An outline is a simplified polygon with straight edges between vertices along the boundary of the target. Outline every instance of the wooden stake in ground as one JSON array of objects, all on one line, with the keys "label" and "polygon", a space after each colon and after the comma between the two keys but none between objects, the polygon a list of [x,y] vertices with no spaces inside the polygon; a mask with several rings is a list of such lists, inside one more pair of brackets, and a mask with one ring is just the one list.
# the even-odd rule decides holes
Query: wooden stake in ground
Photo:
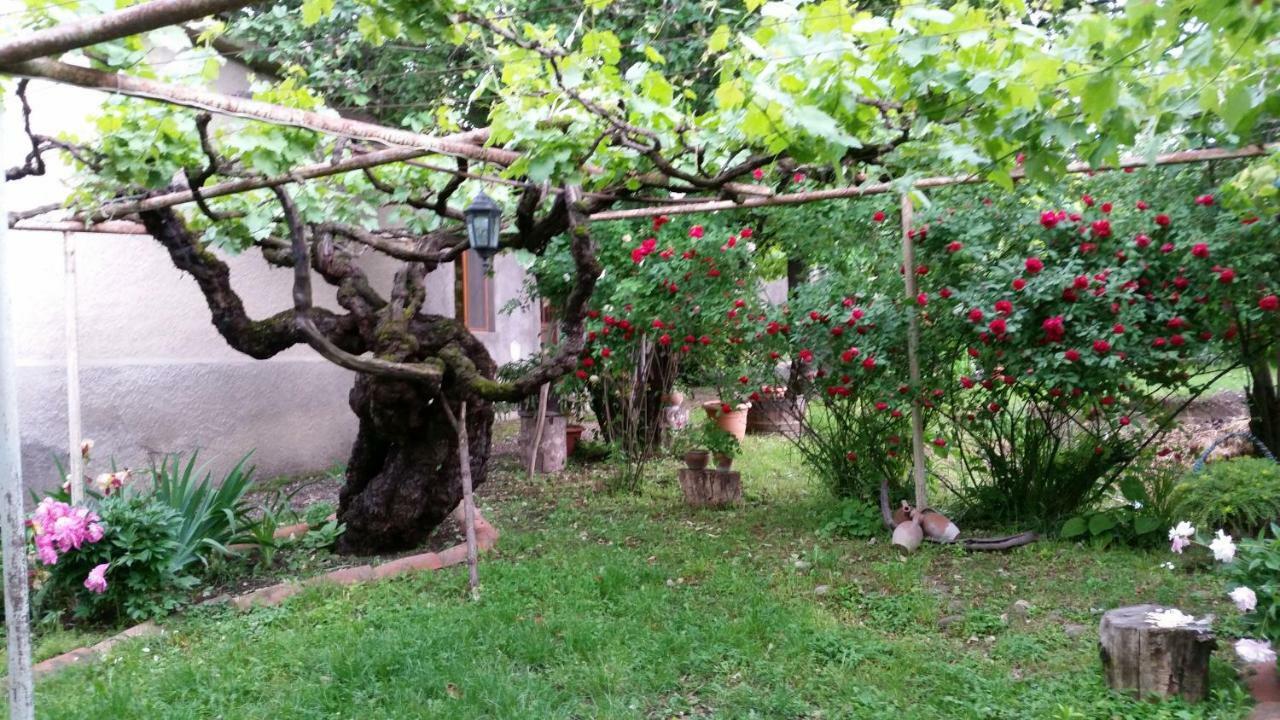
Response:
[{"label": "wooden stake in ground", "polygon": [[901,197],[901,212],[903,267],[907,303],[910,309],[908,332],[908,349],[909,379],[912,392],[911,420],[912,426],[912,451],[916,509],[928,508],[927,495],[923,430],[923,412],[920,399],[919,328],[914,247],[912,224],[913,208],[910,193]]},{"label": "wooden stake in ground", "polygon": [[441,395],[439,400],[442,404],[447,418],[453,427],[458,438],[461,481],[463,488],[463,507],[465,539],[467,550],[467,560],[470,592],[473,600],[477,600],[479,595],[478,564],[478,555],[475,526],[476,522],[476,514],[473,496],[473,484],[469,454],[469,440],[466,425],[467,405],[464,400],[460,406],[459,415],[455,417],[445,397]]},{"label": "wooden stake in ground", "polygon": [[528,466],[527,478],[532,479],[535,473],[537,462],[541,449],[541,444],[544,431],[549,392],[549,384],[544,382],[539,391],[539,403],[534,436]]},{"label": "wooden stake in ground", "polygon": [[78,303],[76,261],[76,239],[72,232],[63,232],[65,268],[65,330],[67,357],[66,368],[69,463],[68,463],[70,498],[73,505],[84,501],[84,456],[82,450],[82,437],[78,326]]},{"label": "wooden stake in ground", "polygon": [[[34,720],[34,695],[30,633],[30,613],[24,513],[24,490],[21,470],[20,437],[15,378],[15,349],[11,312],[11,278],[18,274],[10,259],[7,223],[0,223],[0,540],[2,544],[4,575],[4,603],[8,659],[8,698],[11,720]],[[0,173],[0,218],[7,218],[4,176]],[[0,115],[0,147],[2,147],[5,128]]]}]

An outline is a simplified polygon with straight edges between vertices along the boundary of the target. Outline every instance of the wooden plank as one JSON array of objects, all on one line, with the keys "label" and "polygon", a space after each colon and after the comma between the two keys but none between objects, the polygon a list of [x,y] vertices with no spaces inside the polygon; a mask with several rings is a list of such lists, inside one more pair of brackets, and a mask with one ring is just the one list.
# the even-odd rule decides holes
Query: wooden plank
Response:
[{"label": "wooden plank", "polygon": [[915,272],[914,233],[912,229],[913,207],[909,193],[901,196],[901,217],[903,272],[907,302],[910,309],[908,331],[908,352],[909,380],[912,391],[911,417],[913,473],[915,489],[915,505],[918,510],[928,508],[923,433],[923,410],[921,403],[919,348],[920,341],[919,318],[920,310],[916,302],[918,289]]},{"label": "wooden plank", "polygon": [[25,32],[18,36],[0,43],[0,65],[23,62],[153,30],[256,4],[260,0],[154,0],[110,13],[83,18],[41,30]]}]

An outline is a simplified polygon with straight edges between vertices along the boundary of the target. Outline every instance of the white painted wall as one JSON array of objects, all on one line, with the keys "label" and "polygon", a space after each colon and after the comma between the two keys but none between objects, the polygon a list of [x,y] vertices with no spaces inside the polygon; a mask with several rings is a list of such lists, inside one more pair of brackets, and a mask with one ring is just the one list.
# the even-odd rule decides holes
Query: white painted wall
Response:
[{"label": "white painted wall", "polygon": [[[262,476],[320,470],[345,460],[356,422],[346,403],[353,375],[320,359],[307,347],[295,347],[267,361],[255,361],[228,348],[211,324],[205,302],[194,281],[173,268],[163,248],[148,237],[79,234],[78,247],[83,424],[85,437],[96,440],[94,472],[113,455],[122,466],[140,467],[159,454],[200,448],[217,470],[227,467],[250,449]],[[12,232],[17,260],[0,281],[14,285],[24,475],[34,487],[56,483],[51,456],[67,456],[62,241],[58,233]],[[290,307],[291,271],[269,267],[255,251],[227,259],[235,286],[252,317],[262,317]],[[37,133],[90,135],[84,118],[99,106],[101,94],[33,81],[30,92]],[[479,335],[500,364],[528,354],[538,347],[538,317],[530,311],[509,315],[497,313],[497,332]],[[62,200],[67,193],[68,168],[56,163],[46,177],[25,179],[8,187],[11,211]],[[454,315],[454,268],[445,266],[430,275],[426,312]],[[496,258],[495,303],[499,309],[519,293],[525,275],[513,256]],[[20,164],[23,151],[11,83],[6,84],[3,167]],[[375,286],[386,291],[395,266],[379,257],[366,267]],[[322,280],[316,277],[317,303],[337,309]],[[226,84],[243,87],[243,78],[227,77]]]}]

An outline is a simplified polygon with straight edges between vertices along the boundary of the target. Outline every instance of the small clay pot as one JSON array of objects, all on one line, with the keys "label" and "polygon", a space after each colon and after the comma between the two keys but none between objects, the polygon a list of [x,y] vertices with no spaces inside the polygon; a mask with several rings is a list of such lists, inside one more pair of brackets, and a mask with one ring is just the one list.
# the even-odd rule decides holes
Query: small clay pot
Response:
[{"label": "small clay pot", "polygon": [[565,431],[566,439],[566,456],[572,455],[577,444],[585,430],[584,426],[576,424],[566,425]]},{"label": "small clay pot", "polygon": [[892,536],[892,544],[906,554],[913,553],[920,545],[923,540],[923,531],[918,521],[913,520],[899,524],[895,529]]},{"label": "small clay pot", "polygon": [[728,432],[741,442],[745,438],[747,425],[748,411],[751,407],[751,403],[741,403],[728,413],[723,412],[721,401],[708,401],[703,403],[703,407],[708,416],[722,429]]},{"label": "small clay pot", "polygon": [[729,455],[721,453],[714,453],[714,456],[717,470],[722,471],[726,471],[730,470],[733,462],[733,457]]},{"label": "small clay pot", "polygon": [[921,523],[924,534],[931,539],[941,542],[953,542],[959,535],[959,528],[945,516],[931,509],[927,509],[922,512]]},{"label": "small clay pot", "polygon": [[708,463],[710,455],[709,451],[702,449],[688,450],[684,455],[684,460],[688,469],[695,470],[704,470]]}]

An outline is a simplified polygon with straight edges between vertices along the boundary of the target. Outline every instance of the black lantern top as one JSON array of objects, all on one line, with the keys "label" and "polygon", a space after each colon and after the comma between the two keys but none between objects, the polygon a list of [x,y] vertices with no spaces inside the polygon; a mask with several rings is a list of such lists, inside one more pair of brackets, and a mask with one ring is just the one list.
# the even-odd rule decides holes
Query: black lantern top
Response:
[{"label": "black lantern top", "polygon": [[491,259],[498,251],[502,209],[488,196],[482,191],[464,211],[466,227],[471,248],[476,251],[484,263],[486,272],[489,268]]}]

